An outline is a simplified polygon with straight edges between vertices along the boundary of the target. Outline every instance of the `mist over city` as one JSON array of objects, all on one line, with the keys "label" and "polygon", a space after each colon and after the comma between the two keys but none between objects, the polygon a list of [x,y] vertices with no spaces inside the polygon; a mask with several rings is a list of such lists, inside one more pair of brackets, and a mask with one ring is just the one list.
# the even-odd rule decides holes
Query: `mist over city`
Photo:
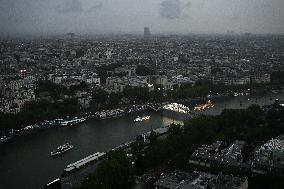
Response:
[{"label": "mist over city", "polygon": [[284,0],[57,0],[0,0],[0,189],[187,189],[284,189]]},{"label": "mist over city", "polygon": [[1,29],[0,33],[3,35],[47,35],[62,34],[72,32],[79,34],[97,34],[130,33],[141,34],[141,27],[146,26],[151,27],[154,33],[171,33],[178,34],[201,33],[247,33],[245,32],[260,34],[279,34],[284,32],[284,2],[280,0],[209,0],[123,0],[30,0],[1,0],[0,7],[0,17]]}]

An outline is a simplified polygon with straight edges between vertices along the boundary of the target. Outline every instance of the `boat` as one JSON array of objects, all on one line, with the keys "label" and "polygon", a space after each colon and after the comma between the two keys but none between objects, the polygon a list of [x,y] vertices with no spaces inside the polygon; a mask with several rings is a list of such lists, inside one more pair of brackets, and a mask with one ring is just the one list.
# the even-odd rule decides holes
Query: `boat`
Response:
[{"label": "boat", "polygon": [[64,170],[63,175],[66,176],[71,174],[81,169],[89,164],[92,164],[90,163],[95,162],[103,158],[106,154],[105,152],[97,152],[97,153],[90,155],[80,160],[75,162],[68,165],[67,166]]},{"label": "boat", "polygon": [[150,119],[150,116],[141,116],[143,117],[138,116],[138,117],[134,119],[134,122],[142,122]]},{"label": "boat", "polygon": [[2,136],[0,139],[0,143],[5,143],[12,139],[12,136]]},{"label": "boat", "polygon": [[68,120],[62,120],[64,119],[60,120],[59,121],[59,125],[62,126],[68,126],[71,125],[69,126],[82,123],[86,121],[86,119],[84,118],[79,118],[75,117],[74,119]]},{"label": "boat", "polygon": [[208,100],[207,103],[203,104],[198,104],[200,105],[196,104],[196,106],[194,107],[194,111],[201,111],[215,107],[214,106],[214,104],[210,101],[212,100]]},{"label": "boat", "polygon": [[49,183],[44,186],[44,189],[52,189],[61,188],[61,180],[62,179],[58,178]]},{"label": "boat", "polygon": [[191,119],[193,116],[192,112],[188,107],[183,104],[177,103],[166,103],[162,108],[162,114],[163,116],[171,118],[177,120],[183,120]]},{"label": "boat", "polygon": [[59,155],[67,151],[71,150],[74,146],[72,145],[68,142],[69,143],[66,143],[57,147],[57,149],[51,152],[51,156],[54,156]]}]

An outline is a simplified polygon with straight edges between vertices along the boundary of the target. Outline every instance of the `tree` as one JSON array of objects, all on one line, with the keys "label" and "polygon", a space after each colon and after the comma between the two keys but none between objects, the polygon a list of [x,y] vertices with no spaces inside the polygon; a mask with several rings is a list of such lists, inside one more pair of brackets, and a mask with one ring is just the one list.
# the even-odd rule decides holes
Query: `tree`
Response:
[{"label": "tree", "polygon": [[76,85],[70,86],[69,91],[69,93],[74,94],[77,92],[75,91],[84,91],[88,90],[88,86],[86,82],[82,81],[80,84]]},{"label": "tree", "polygon": [[138,65],[136,69],[136,74],[139,76],[154,75],[155,75],[155,71],[143,65]]},{"label": "tree", "polygon": [[93,105],[97,105],[102,106],[100,105],[105,105],[107,100],[108,100],[108,93],[105,91],[101,89],[97,89],[92,95],[92,103]]},{"label": "tree", "polygon": [[117,93],[111,93],[109,96],[108,102],[111,107],[115,107],[115,106],[119,105],[120,101],[121,103],[121,98],[122,98],[121,94]]},{"label": "tree", "polygon": [[57,99],[63,94],[69,94],[69,93],[68,89],[64,86],[55,84],[50,81],[39,81],[38,83],[38,87],[36,91],[36,95],[38,95],[42,93],[48,93],[53,99]]},{"label": "tree", "polygon": [[152,100],[156,102],[162,101],[164,98],[164,93],[163,86],[161,85],[156,85],[154,90],[149,93],[151,100]]},{"label": "tree", "polygon": [[144,87],[135,87],[127,86],[126,88],[125,86],[124,93],[123,91],[125,97],[129,98],[131,101],[140,102],[145,102],[149,100],[149,93],[148,88]]},{"label": "tree", "polygon": [[179,124],[174,124],[174,123],[170,125],[169,128],[169,133],[173,135],[177,135],[181,133],[181,125]]},{"label": "tree", "polygon": [[157,139],[157,134],[156,133],[152,131],[149,137],[148,138],[150,142],[150,144],[153,144]]},{"label": "tree", "polygon": [[81,188],[84,189],[128,189],[133,187],[134,183],[134,174],[133,169],[131,163],[127,157],[124,153],[119,152],[114,154],[110,155],[109,159],[105,161],[98,165],[98,166],[94,173],[88,176],[88,177],[83,183]]}]

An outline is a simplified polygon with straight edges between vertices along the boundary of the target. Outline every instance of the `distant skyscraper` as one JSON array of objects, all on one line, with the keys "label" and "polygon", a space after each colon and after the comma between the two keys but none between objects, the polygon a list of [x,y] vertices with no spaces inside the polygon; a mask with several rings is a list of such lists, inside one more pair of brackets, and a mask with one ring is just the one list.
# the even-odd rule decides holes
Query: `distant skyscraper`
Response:
[{"label": "distant skyscraper", "polygon": [[149,38],[151,35],[149,27],[144,27],[144,36],[145,38]]},{"label": "distant skyscraper", "polygon": [[74,33],[67,33],[66,35],[70,38],[73,38],[77,35]]}]

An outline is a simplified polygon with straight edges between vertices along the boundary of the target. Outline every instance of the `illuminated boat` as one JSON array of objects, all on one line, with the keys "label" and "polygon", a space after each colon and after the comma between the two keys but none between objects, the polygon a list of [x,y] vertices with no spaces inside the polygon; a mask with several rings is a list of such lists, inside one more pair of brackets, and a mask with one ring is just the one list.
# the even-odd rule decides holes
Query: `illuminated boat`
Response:
[{"label": "illuminated boat", "polygon": [[165,105],[164,105],[162,109],[162,115],[178,120],[185,120],[190,119],[194,116],[193,115],[190,109],[186,106],[182,104],[174,103],[170,103]]},{"label": "illuminated boat", "polygon": [[196,105],[194,108],[194,111],[201,111],[214,107],[214,104],[210,101],[212,100],[208,100],[207,103],[203,104]]},{"label": "illuminated boat", "polygon": [[142,117],[138,116],[138,117],[134,119],[134,122],[142,122],[150,119],[152,117],[148,116],[144,116]]}]

